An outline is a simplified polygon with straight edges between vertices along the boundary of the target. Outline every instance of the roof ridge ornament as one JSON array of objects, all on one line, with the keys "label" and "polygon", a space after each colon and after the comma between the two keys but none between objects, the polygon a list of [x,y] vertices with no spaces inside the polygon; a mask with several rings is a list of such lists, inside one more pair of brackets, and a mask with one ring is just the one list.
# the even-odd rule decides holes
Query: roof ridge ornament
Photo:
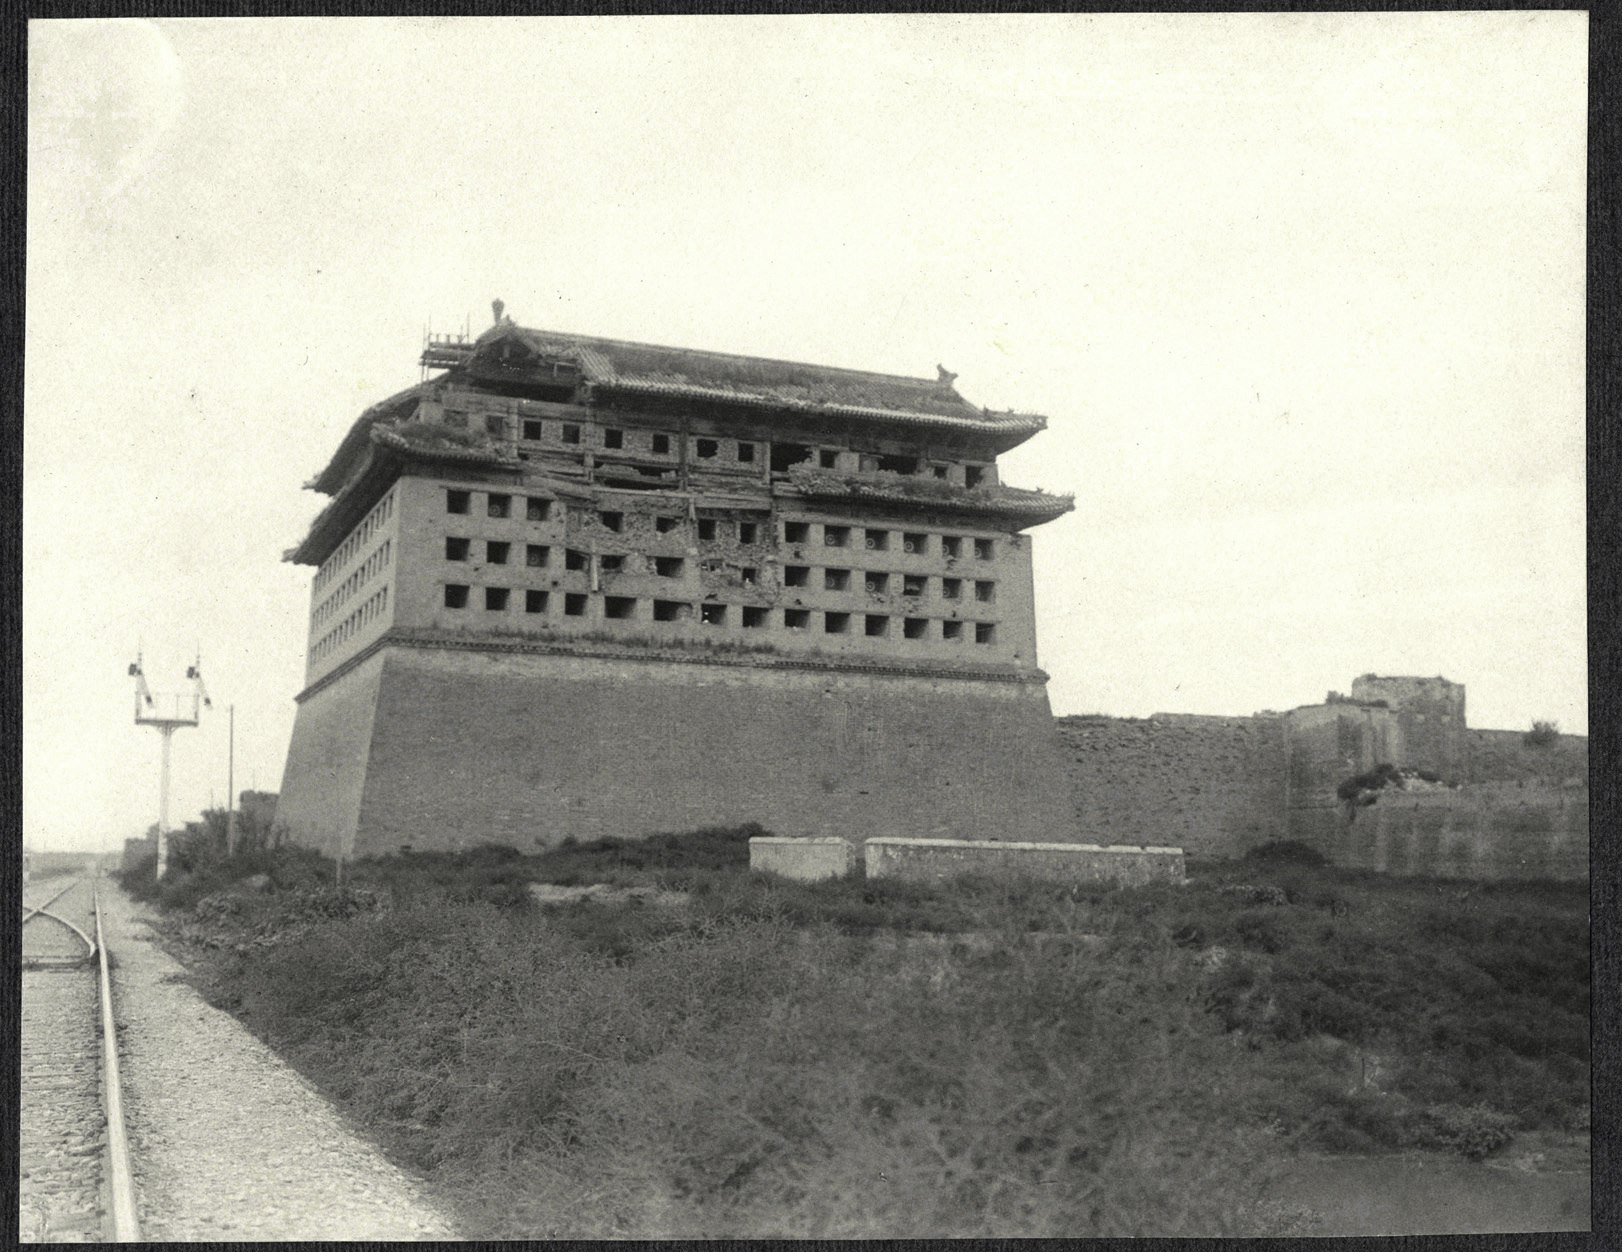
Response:
[{"label": "roof ridge ornament", "polygon": [[939,385],[943,387],[950,387],[959,375],[948,370],[941,364],[937,364],[938,378]]}]

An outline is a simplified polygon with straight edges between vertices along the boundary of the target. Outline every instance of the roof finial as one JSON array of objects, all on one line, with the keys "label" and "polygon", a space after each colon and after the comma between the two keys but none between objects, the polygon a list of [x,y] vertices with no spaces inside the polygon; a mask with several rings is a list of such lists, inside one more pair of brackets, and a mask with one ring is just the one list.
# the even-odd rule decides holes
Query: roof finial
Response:
[{"label": "roof finial", "polygon": [[499,298],[492,300],[492,308],[494,316],[494,323],[499,326],[502,322],[503,312],[505,307],[504,302]]},{"label": "roof finial", "polygon": [[950,386],[958,375],[946,369],[943,365],[937,364],[938,378],[939,384],[943,386]]}]

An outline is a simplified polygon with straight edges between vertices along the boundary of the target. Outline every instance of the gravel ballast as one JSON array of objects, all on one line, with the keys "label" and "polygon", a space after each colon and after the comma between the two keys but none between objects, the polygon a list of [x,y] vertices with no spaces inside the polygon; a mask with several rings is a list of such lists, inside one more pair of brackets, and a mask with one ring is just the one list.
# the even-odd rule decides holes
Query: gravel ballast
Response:
[{"label": "gravel ballast", "polygon": [[347,1241],[457,1239],[451,1223],[430,1202],[423,1186],[354,1132],[324,1098],[230,1015],[209,1005],[185,980],[182,967],[157,944],[149,911],[103,879],[102,901],[119,1021],[125,1097],[143,1239],[152,1241],[249,1240]]},{"label": "gravel ballast", "polygon": [[[18,1171],[19,1185],[19,1239],[25,1243],[101,1242],[103,1235],[101,1159],[105,1128],[100,1092],[98,1008],[97,986],[84,939],[48,916],[36,916],[24,923],[22,938],[23,971],[21,993]],[[93,930],[88,886],[76,886],[51,903],[51,913],[85,930]],[[30,907],[43,906],[72,881],[58,878],[24,886],[24,903]],[[58,968],[28,969],[28,961],[61,962]]]},{"label": "gravel ballast", "polygon": [[88,970],[24,973],[22,977],[21,1084],[19,1107],[19,1238],[26,1242],[99,1242],[102,1237],[100,1156],[104,1124],[99,1092],[96,986]]}]

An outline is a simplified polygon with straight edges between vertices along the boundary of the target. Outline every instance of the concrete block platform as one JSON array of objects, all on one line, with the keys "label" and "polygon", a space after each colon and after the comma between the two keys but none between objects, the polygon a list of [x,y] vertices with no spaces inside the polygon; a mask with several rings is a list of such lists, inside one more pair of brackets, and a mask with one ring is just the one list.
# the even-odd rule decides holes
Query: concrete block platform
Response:
[{"label": "concrete block platform", "polygon": [[1177,847],[895,838],[874,838],[864,841],[866,875],[870,878],[897,878],[914,881],[938,881],[965,874],[1030,877],[1050,881],[1072,883],[1110,882],[1125,885],[1185,881],[1184,852]]},{"label": "concrete block platform", "polygon": [[750,870],[770,872],[786,878],[804,881],[816,881],[845,876],[852,868],[853,848],[850,842],[840,837],[813,837],[795,838],[765,836],[749,838]]}]

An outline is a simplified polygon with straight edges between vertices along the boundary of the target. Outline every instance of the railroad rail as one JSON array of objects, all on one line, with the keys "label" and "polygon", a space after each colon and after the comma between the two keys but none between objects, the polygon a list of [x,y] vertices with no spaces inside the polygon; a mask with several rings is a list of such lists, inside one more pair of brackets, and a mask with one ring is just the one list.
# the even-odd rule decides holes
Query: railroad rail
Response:
[{"label": "railroad rail", "polygon": [[22,924],[25,928],[29,922],[41,918],[54,922],[72,932],[86,947],[86,952],[73,954],[49,953],[37,953],[30,955],[24,946],[22,964],[24,969],[32,969],[72,967],[89,963],[96,958],[99,948],[98,941],[73,922],[49,910],[52,905],[80,885],[81,881],[74,881],[53,895],[43,904],[36,907],[25,906]]},{"label": "railroad rail", "polygon": [[[99,892],[93,877],[72,881],[36,907],[25,904],[23,962],[25,977],[22,1030],[24,1059],[22,1096],[23,1238],[35,1241],[89,1241],[137,1242],[141,1240],[126,1127],[115,1009]],[[88,887],[90,932],[66,915],[70,908],[57,904],[72,891]],[[46,921],[67,930],[84,949],[69,953],[58,950],[66,937],[57,931],[38,930]],[[82,1201],[89,1195],[96,1212],[87,1214]],[[27,1229],[28,1212],[34,1212],[37,1229]],[[86,1219],[99,1222],[98,1230],[84,1230]]]}]

